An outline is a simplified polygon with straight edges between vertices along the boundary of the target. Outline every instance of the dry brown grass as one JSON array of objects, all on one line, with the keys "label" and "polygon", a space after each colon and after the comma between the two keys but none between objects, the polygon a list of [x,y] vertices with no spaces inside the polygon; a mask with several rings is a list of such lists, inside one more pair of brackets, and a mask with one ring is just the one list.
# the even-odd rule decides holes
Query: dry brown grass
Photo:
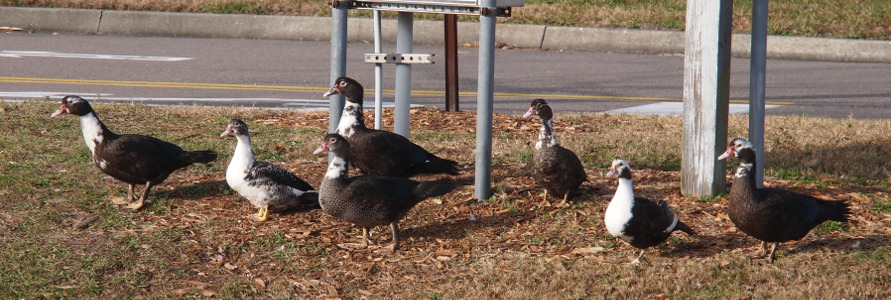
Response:
[{"label": "dry brown grass", "polygon": [[[526,0],[527,6],[514,10],[514,17],[501,20],[510,23],[567,26],[600,27],[667,30],[684,30],[686,0]],[[770,1],[769,33],[778,35],[886,40],[891,39],[891,6],[882,0],[844,1],[822,0],[797,0],[793,1]],[[0,5],[17,6],[82,8],[103,9],[256,14],[319,16],[327,16],[331,13],[326,0],[161,0],[157,1],[137,0],[114,1],[110,0],[0,0]],[[734,1],[733,32],[750,32],[752,0],[744,1]],[[421,18],[439,18],[435,15],[420,14]],[[369,16],[368,12],[353,12],[354,15]],[[472,21],[476,18],[465,17],[461,19]]]},{"label": "dry brown grass", "polygon": [[[224,171],[235,141],[217,136],[230,117],[239,116],[249,121],[258,158],[281,164],[317,187],[325,168],[325,156],[310,155],[327,127],[327,114],[253,109],[200,107],[173,108],[96,104],[101,118],[117,133],[148,133],[193,149],[213,148],[221,154],[220,161],[179,171],[153,192],[146,208],[135,213],[114,206],[107,198],[125,193],[123,186],[91,166],[76,118],[45,119],[56,103],[0,103],[0,113],[17,117],[0,119],[8,134],[0,137],[4,148],[0,153],[5,169],[0,175],[0,233],[0,269],[7,270],[0,279],[0,298],[148,298],[214,296],[222,298],[481,298],[506,299],[605,298],[891,298],[891,271],[886,267],[891,258],[891,204],[887,158],[862,165],[856,172],[881,175],[869,180],[836,177],[868,157],[888,157],[889,148],[857,145],[885,139],[888,121],[768,117],[769,154],[777,158],[767,168],[772,172],[781,164],[799,172],[805,180],[771,179],[768,184],[831,199],[851,201],[854,213],[849,224],[819,227],[803,240],[783,244],[776,264],[770,265],[744,257],[758,243],[737,231],[723,213],[727,200],[686,198],[678,190],[679,118],[632,115],[558,114],[556,120],[558,139],[583,157],[590,180],[568,208],[545,204],[526,170],[523,157],[538,129],[537,121],[496,114],[492,197],[481,204],[471,200],[472,188],[467,185],[441,198],[424,201],[401,222],[404,238],[401,251],[392,254],[381,248],[391,243],[384,227],[375,230],[376,245],[361,251],[340,246],[360,239],[356,228],[318,211],[275,214],[266,223],[256,223],[248,217],[255,209],[224,186]],[[643,265],[626,265],[637,251],[607,234],[601,219],[616,182],[599,175],[616,153],[630,159],[635,169],[635,185],[638,195],[669,201],[680,218],[700,233],[694,237],[679,234],[649,252]],[[466,172],[455,178],[470,185],[473,171],[473,113],[446,113],[433,109],[416,109],[412,115],[414,139],[432,152],[460,161]],[[812,153],[841,158],[848,163],[807,164]],[[731,136],[744,134],[745,117],[732,117]],[[81,230],[71,227],[90,216],[100,217]]]}]

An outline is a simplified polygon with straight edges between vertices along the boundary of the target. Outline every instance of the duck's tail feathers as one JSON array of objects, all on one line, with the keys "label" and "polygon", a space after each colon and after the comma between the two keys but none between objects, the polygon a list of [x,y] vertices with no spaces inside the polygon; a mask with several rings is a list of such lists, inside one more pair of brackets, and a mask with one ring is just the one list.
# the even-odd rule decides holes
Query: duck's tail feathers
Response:
[{"label": "duck's tail feathers", "polygon": [[305,209],[317,209],[321,208],[319,201],[319,195],[318,191],[312,190],[308,191],[302,195],[301,200],[302,207]]},{"label": "duck's tail feathers", "polygon": [[695,231],[690,227],[684,223],[680,221],[679,220],[675,228],[675,229],[686,233],[690,235],[696,235]]},{"label": "duck's tail feathers", "polygon": [[434,156],[429,157],[429,162],[423,164],[419,173],[436,174],[440,174],[459,175],[460,170],[456,161],[441,158]]},{"label": "duck's tail feathers", "polygon": [[419,199],[424,199],[432,197],[436,197],[444,195],[454,190],[458,186],[457,182],[451,179],[445,178],[447,179],[440,179],[432,181],[428,181],[420,182],[415,189],[415,195]]},{"label": "duck's tail feathers", "polygon": [[202,151],[185,151],[181,158],[186,161],[193,163],[208,163],[215,160],[218,156],[216,152],[209,150]]},{"label": "duck's tail feathers", "polygon": [[846,201],[836,201],[818,200],[821,208],[819,213],[821,218],[825,220],[829,220],[841,222],[847,222],[848,218],[851,213],[850,204]]}]

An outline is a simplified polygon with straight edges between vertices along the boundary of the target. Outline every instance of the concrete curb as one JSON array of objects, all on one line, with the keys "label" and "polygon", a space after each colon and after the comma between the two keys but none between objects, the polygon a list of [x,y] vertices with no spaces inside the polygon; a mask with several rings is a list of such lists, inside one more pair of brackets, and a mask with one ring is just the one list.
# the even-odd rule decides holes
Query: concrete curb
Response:
[{"label": "concrete curb", "polygon": [[[18,27],[31,31],[52,31],[132,35],[271,39],[326,41],[330,39],[330,18],[324,17],[242,15],[73,9],[0,7],[0,26]],[[499,24],[496,33],[496,41],[522,48],[649,54],[684,55],[684,32],[569,27],[534,25]],[[767,58],[856,62],[876,62],[891,63],[891,41],[879,41],[769,36]],[[414,30],[415,44],[443,44],[443,24],[438,21],[416,20]],[[348,24],[348,41],[353,42],[369,42],[373,40],[371,19],[351,18]],[[464,45],[478,42],[478,23],[461,21],[458,25],[458,41]],[[734,56],[745,57],[749,55],[750,36],[746,34],[734,34],[732,50]],[[392,43],[396,40],[396,20],[382,20],[383,40]]]}]

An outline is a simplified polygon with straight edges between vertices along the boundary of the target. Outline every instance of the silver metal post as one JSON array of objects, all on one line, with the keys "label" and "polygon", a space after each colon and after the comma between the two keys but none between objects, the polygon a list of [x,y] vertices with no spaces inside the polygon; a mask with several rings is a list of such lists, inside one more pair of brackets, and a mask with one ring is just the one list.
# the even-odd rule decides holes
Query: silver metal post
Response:
[{"label": "silver metal post", "polygon": [[763,187],[764,167],[765,156],[764,152],[765,108],[766,61],[766,47],[768,12],[768,0],[756,0],[753,2],[752,15],[751,53],[750,68],[750,90],[749,113],[749,139],[756,149],[756,183],[759,188]]},{"label": "silver metal post", "polygon": [[[396,64],[394,124],[394,132],[408,138],[410,134],[410,122],[409,118],[411,99],[411,64]],[[403,12],[398,12],[398,21],[396,53],[407,54],[412,53],[413,27],[413,13]]]},{"label": "silver metal post", "polygon": [[[381,129],[382,125],[382,90],[383,64],[377,62],[375,65],[375,93],[374,91],[375,100],[374,129]],[[373,13],[374,41],[375,53],[382,53],[381,34],[381,18],[379,10],[374,10]]]},{"label": "silver metal post", "polygon": [[[331,45],[330,70],[330,77],[329,88],[337,78],[346,75],[347,36],[347,27],[348,9],[350,2],[349,0],[334,1],[335,5],[332,8],[332,21],[331,25],[332,31]],[[329,97],[329,109],[330,113],[329,128],[329,133],[335,132],[343,109],[345,100],[343,95],[335,94]]]},{"label": "silver metal post", "polygon": [[484,13],[480,15],[479,41],[478,86],[477,113],[477,127],[476,132],[477,136],[475,170],[475,197],[479,202],[491,196],[491,170],[493,109],[495,45],[495,27],[496,23],[495,6],[495,0],[482,0],[480,5],[488,9],[489,13]]}]

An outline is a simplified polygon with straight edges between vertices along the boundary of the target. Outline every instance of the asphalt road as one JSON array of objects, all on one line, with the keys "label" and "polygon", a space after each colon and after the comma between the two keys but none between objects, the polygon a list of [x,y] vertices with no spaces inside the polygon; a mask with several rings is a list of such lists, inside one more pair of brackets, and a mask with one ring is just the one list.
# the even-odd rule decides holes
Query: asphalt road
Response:
[{"label": "asphalt road", "polygon": [[[76,94],[87,98],[158,104],[187,104],[200,101],[208,105],[230,105],[299,108],[324,108],[328,101],[320,96],[327,88],[329,79],[330,43],[324,42],[269,40],[150,37],[102,35],[5,33],[0,36],[0,100],[41,99],[47,95],[56,100],[63,95]],[[523,113],[531,100],[539,97],[548,99],[557,111],[573,111],[665,113],[680,109],[683,92],[683,56],[666,56],[503,49],[496,51],[495,109],[498,113]],[[891,114],[891,64],[769,60],[767,78],[768,114],[825,116],[837,118],[888,118]],[[434,53],[437,64],[413,66],[413,104],[444,107],[444,53],[442,47],[415,45],[414,53]],[[475,110],[477,73],[477,48],[459,48],[461,110]],[[362,62],[364,53],[374,52],[372,44],[349,44],[347,73],[366,85],[366,101],[372,101],[373,65]],[[745,112],[748,95],[748,59],[735,57],[732,62],[731,86],[732,112]],[[393,102],[394,65],[384,65],[384,102]],[[395,44],[384,45],[384,51],[395,51]]]}]

